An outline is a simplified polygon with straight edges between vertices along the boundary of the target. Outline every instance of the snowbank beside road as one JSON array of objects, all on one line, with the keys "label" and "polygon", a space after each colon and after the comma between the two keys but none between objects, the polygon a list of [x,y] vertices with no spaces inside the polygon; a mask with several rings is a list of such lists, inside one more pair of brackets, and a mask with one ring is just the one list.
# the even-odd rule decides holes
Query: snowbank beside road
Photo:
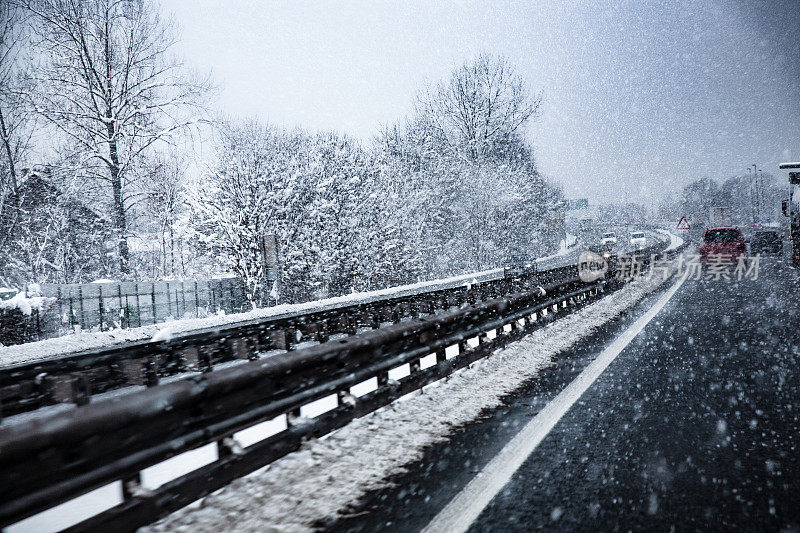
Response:
[{"label": "snowbank beside road", "polygon": [[385,486],[387,477],[403,472],[429,445],[446,440],[453,429],[477,419],[483,411],[501,405],[501,399],[535,377],[561,353],[631,307],[665,282],[658,276],[651,280],[639,279],[613,294],[549,325],[451,377],[412,396],[353,422],[325,439],[309,441],[301,450],[272,464],[266,469],[239,480],[203,500],[200,506],[186,508],[149,527],[144,531],[217,531],[221,530],[252,531],[309,531],[314,523],[335,519],[351,503],[369,491]]},{"label": "snowbank beside road", "polygon": [[684,241],[680,236],[675,235],[669,231],[660,229],[655,231],[657,231],[662,234],[669,237],[670,242],[666,250],[668,251],[676,249],[682,245]]},{"label": "snowbank beside road", "polygon": [[580,243],[576,236],[567,233],[566,238],[560,241],[558,252],[552,255],[535,259],[536,266],[539,271],[565,266],[568,264],[577,262],[577,245]]}]

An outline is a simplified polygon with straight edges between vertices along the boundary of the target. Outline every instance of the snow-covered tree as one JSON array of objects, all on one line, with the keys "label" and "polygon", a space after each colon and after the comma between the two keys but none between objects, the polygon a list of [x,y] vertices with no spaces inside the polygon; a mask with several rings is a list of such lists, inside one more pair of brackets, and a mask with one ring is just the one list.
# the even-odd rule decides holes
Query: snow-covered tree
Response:
[{"label": "snow-covered tree", "polygon": [[19,287],[30,281],[66,283],[85,282],[109,275],[113,268],[109,261],[105,245],[113,228],[103,214],[95,211],[86,200],[86,191],[80,187],[80,181],[57,167],[37,166],[25,170],[18,189],[19,198],[13,200],[20,206],[17,231],[4,248],[6,256],[0,267],[0,276],[12,285]]},{"label": "snow-covered tree", "polygon": [[[393,174],[399,201],[410,215],[403,218],[403,234],[410,237],[411,248],[420,251],[421,271],[428,275],[438,276],[497,266],[509,261],[550,252],[563,236],[563,216],[560,191],[546,183],[537,170],[532,151],[524,140],[524,129],[538,111],[540,97],[530,97],[524,82],[505,60],[484,55],[454,71],[447,81],[425,89],[418,98],[414,114],[401,125],[385,127],[376,139],[376,148],[382,155],[385,169]],[[562,229],[555,233],[553,225]]]},{"label": "snow-covered tree", "polygon": [[483,54],[472,61],[466,62],[444,82],[426,89],[418,97],[416,105],[417,121],[424,125],[425,133],[437,142],[441,143],[454,153],[473,161],[489,156],[502,155],[508,146],[515,144],[520,131],[538,112],[542,96],[531,97],[524,81],[506,59]]},{"label": "snow-covered tree", "polygon": [[27,28],[23,10],[11,2],[0,2],[0,218],[4,222],[0,226],[0,266],[12,260],[7,254],[10,249],[10,243],[15,237],[19,228],[20,213],[20,184],[23,177],[25,160],[30,148],[33,123],[30,113],[23,96],[28,87],[25,81],[25,67],[28,59],[23,46]]},{"label": "snow-covered tree", "polygon": [[750,226],[760,218],[766,221],[777,222],[781,221],[780,207],[781,201],[786,195],[785,186],[776,181],[773,175],[766,173],[757,180],[751,175],[746,174],[730,177],[720,184],[712,178],[700,178],[691,182],[684,187],[673,211],[687,217],[692,223],[694,229],[700,230],[711,222],[711,208],[716,207],[728,207],[730,215],[730,223],[742,226]]},{"label": "snow-covered tree", "polygon": [[188,209],[186,168],[188,164],[185,158],[174,150],[153,155],[136,170],[140,176],[135,180],[130,194],[131,202],[130,209],[136,216],[130,227],[136,231],[138,239],[134,241],[140,249],[137,254],[135,249],[131,251],[131,260],[135,269],[141,273],[151,271],[154,278],[167,278],[184,277],[186,273],[186,252],[183,244],[187,237],[184,222]]},{"label": "snow-covered tree", "polygon": [[114,223],[118,245],[119,268],[123,273],[128,271],[129,190],[137,166],[147,152],[161,143],[168,142],[198,120],[198,102],[207,89],[206,84],[192,80],[180,62],[169,54],[174,41],[172,25],[161,20],[156,7],[149,0],[25,0],[23,4],[34,20],[35,43],[42,51],[43,60],[33,72],[37,88],[30,101],[38,114],[83,155],[82,166],[88,176],[105,184],[110,217]]},{"label": "snow-covered tree", "polygon": [[406,261],[406,242],[402,234],[404,226],[398,218],[408,211],[397,209],[397,191],[384,189],[387,184],[376,160],[351,138],[331,133],[308,135],[298,131],[288,132],[252,121],[243,123],[229,122],[223,127],[215,164],[211,165],[193,197],[195,242],[206,254],[219,256],[229,268],[244,279],[251,299],[258,303],[263,297],[264,264],[259,245],[264,234],[275,234],[278,239],[283,270],[283,301],[301,301],[379,287],[413,280],[411,261]]}]

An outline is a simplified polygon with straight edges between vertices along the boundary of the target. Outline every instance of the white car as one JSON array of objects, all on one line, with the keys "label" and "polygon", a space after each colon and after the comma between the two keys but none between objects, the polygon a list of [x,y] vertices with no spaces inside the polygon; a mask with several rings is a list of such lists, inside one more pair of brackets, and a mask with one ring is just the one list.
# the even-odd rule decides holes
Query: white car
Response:
[{"label": "white car", "polygon": [[645,247],[646,243],[646,237],[644,232],[631,232],[630,237],[630,243],[633,247],[640,248]]},{"label": "white car", "polygon": [[617,244],[617,238],[614,232],[607,232],[602,234],[601,241],[601,245],[612,244]]}]

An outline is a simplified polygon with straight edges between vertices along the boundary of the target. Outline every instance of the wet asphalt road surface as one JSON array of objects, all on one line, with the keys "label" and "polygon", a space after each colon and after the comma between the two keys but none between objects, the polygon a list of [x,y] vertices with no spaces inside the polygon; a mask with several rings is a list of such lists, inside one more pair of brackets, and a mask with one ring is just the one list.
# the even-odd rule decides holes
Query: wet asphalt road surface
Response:
[{"label": "wet asphalt road surface", "polygon": [[[550,432],[471,526],[471,531],[547,530],[745,530],[800,531],[800,304],[800,274],[778,259],[762,259],[758,280],[727,281],[687,280],[662,310],[624,350]],[[504,445],[660,295],[655,293],[619,321],[611,323],[583,341],[522,390],[507,399],[506,405],[458,431],[449,442],[431,447],[409,472],[394,479],[395,487],[372,493],[352,508],[349,516],[321,527],[332,530],[365,531],[388,528],[403,531],[419,531],[502,449]]]}]

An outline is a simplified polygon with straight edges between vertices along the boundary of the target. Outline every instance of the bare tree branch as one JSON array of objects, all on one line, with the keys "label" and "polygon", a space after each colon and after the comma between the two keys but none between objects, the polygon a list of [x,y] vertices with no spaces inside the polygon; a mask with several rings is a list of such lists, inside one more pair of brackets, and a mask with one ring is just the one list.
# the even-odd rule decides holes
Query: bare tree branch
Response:
[{"label": "bare tree branch", "polygon": [[38,114],[87,154],[86,160],[102,161],[112,200],[112,213],[119,243],[119,267],[124,274],[128,268],[129,196],[125,190],[136,180],[136,167],[149,152],[195,125],[203,111],[202,100],[209,88],[208,82],[192,80],[181,63],[169,55],[173,41],[173,25],[160,19],[157,8],[148,0],[21,0],[36,21],[35,30],[40,44],[47,52],[47,60],[37,69],[34,78],[40,89],[35,108]]}]

